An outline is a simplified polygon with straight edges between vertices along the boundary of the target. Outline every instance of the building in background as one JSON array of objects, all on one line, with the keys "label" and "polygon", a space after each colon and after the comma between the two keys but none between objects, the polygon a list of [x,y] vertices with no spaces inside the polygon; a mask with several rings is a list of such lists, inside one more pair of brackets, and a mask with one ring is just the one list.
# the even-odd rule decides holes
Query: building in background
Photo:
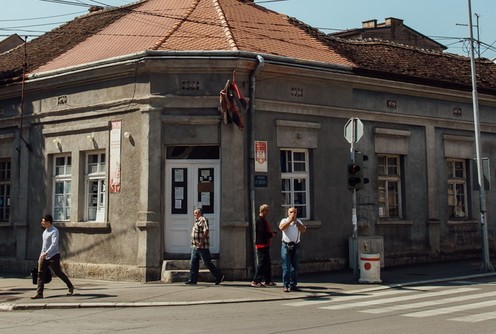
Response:
[{"label": "building in background", "polygon": [[[28,43],[27,77],[22,85],[23,51],[17,48],[0,56],[0,271],[27,272],[39,254],[40,216],[50,211],[61,234],[65,268],[71,277],[142,281],[153,280],[173,281],[181,275],[171,267],[188,258],[194,207],[201,207],[211,226],[211,251],[228,279],[251,278],[253,267],[252,226],[259,204],[268,203],[273,209],[268,219],[274,228],[289,206],[295,206],[308,229],[301,261],[302,273],[340,269],[349,266],[348,239],[352,235],[351,198],[346,179],[350,147],[343,135],[343,127],[352,116],[361,118],[365,132],[356,148],[368,156],[365,174],[371,181],[358,192],[360,250],[378,246],[385,266],[481,256],[478,197],[473,174],[474,142],[469,58],[378,40],[349,40],[326,35],[301,22],[243,0],[192,1],[149,0],[118,8],[92,11]],[[496,158],[496,64],[480,60],[478,66],[482,153],[492,163]],[[488,204],[490,248],[494,248],[495,206]],[[280,240],[274,240],[273,257],[277,274]],[[263,156],[264,169],[255,169],[256,158]],[[494,190],[487,190],[487,203],[495,201]],[[493,178],[488,179],[489,186],[496,186]]]}]

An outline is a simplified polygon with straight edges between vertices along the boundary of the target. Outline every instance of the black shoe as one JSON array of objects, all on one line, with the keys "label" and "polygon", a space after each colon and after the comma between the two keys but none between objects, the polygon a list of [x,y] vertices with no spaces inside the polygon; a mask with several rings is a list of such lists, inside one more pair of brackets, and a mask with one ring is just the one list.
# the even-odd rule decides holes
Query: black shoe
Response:
[{"label": "black shoe", "polygon": [[298,292],[303,291],[301,289],[296,286],[292,286],[291,288],[290,286],[290,290],[296,292]]},{"label": "black shoe", "polygon": [[37,294],[33,296],[32,295],[31,299],[43,299],[43,295],[41,294]]},{"label": "black shoe", "polygon": [[66,295],[69,296],[73,295],[74,291],[74,287],[70,287],[69,289],[68,287],[68,291]]},{"label": "black shoe", "polygon": [[225,276],[226,275],[222,274],[218,276],[215,282],[215,285],[218,285],[224,281]]},{"label": "black shoe", "polygon": [[183,284],[188,285],[196,285],[197,283],[198,282],[188,281]]}]

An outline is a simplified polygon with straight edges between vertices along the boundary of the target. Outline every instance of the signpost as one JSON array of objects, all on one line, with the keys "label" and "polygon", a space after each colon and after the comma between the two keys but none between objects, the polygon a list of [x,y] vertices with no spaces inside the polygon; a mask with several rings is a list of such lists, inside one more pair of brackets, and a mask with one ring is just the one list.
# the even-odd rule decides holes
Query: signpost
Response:
[{"label": "signpost", "polygon": [[[348,120],[344,127],[344,136],[351,145],[350,148],[350,158],[351,164],[356,164],[356,157],[355,144],[362,138],[363,134],[363,124],[359,118],[353,117]],[[353,242],[353,268],[355,277],[358,278],[358,242],[357,219],[357,212],[356,205],[357,207],[356,193],[357,189],[353,187],[352,192],[352,214],[353,234],[352,238]]]}]

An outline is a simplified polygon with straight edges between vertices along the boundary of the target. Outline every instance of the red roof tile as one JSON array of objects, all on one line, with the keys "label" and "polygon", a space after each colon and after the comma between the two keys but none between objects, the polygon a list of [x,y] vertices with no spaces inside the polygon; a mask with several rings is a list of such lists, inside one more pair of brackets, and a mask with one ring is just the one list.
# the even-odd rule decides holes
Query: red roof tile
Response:
[{"label": "red roof tile", "polygon": [[118,10],[120,17],[43,66],[37,68],[35,72],[43,72],[102,60],[149,50],[172,50],[176,51],[195,50],[209,51],[218,50],[239,50],[344,65],[352,65],[349,61],[334,52],[323,42],[309,35],[298,27],[291,24],[288,17],[248,2],[236,0],[147,0],[140,3],[133,8],[124,7]]},{"label": "red roof tile", "polygon": [[[380,77],[390,77],[396,80],[409,81],[432,84],[436,80],[438,85],[458,87],[462,86],[469,90],[471,86],[471,69],[470,58],[454,54],[437,51],[422,49],[381,40],[343,40],[330,37],[328,41],[330,47],[356,64],[355,71],[361,74]],[[476,63],[478,87],[482,90],[495,92],[496,88],[496,64],[488,60],[480,59]]]}]

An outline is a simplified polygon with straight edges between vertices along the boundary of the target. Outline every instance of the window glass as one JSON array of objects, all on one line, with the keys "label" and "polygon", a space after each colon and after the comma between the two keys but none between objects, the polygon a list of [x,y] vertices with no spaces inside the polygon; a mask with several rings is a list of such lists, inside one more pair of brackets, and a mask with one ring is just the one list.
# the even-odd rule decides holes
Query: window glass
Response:
[{"label": "window glass", "polygon": [[11,198],[10,194],[11,188],[11,164],[10,160],[0,160],[0,221],[10,221],[10,210]]},{"label": "window glass", "polygon": [[380,219],[402,219],[401,206],[401,183],[402,181],[400,173],[400,155],[378,155],[378,164],[377,168],[378,180],[378,193],[379,215]]},{"label": "window glass", "polygon": [[281,177],[282,204],[281,211],[282,216],[286,216],[288,208],[295,207],[298,211],[298,217],[302,219],[310,219],[309,183],[308,150],[284,149],[280,151]]},{"label": "window glass", "polygon": [[461,159],[447,159],[448,177],[448,204],[449,218],[454,219],[461,219],[468,218],[467,209],[467,181],[466,177],[467,173],[466,168],[466,161]]},{"label": "window glass", "polygon": [[53,213],[54,221],[69,221],[71,217],[71,155],[61,155],[54,157],[53,199]]},{"label": "window glass", "polygon": [[86,176],[85,174],[86,182],[86,212],[85,216],[87,221],[91,221],[104,222],[106,214],[106,156],[104,152],[92,152],[87,154],[86,159]]}]

